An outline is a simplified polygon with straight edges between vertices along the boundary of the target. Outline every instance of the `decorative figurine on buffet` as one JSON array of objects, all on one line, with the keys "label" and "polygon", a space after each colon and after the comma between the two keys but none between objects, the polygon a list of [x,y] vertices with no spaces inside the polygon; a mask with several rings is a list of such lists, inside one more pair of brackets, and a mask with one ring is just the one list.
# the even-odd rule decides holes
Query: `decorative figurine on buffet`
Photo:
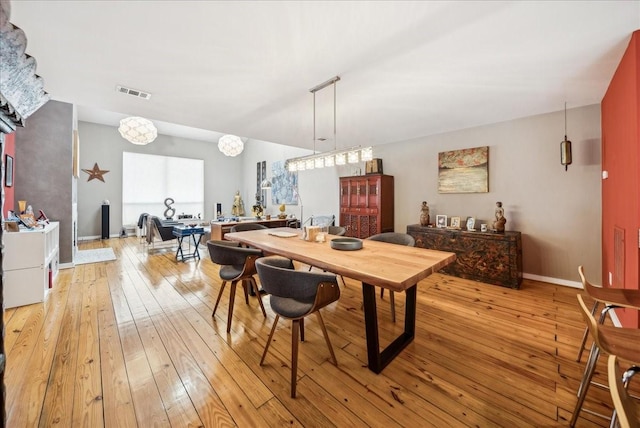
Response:
[{"label": "decorative figurine on buffet", "polygon": [[430,210],[428,205],[426,201],[423,201],[422,204],[420,216],[420,225],[423,226],[428,226],[430,222]]},{"label": "decorative figurine on buffet", "polygon": [[495,216],[496,220],[494,221],[493,226],[494,231],[499,232],[503,232],[505,231],[505,227],[506,219],[504,216],[504,210],[502,206],[502,202],[498,201],[497,203],[496,201]]},{"label": "decorative figurine on buffet", "polygon": [[283,204],[281,204],[279,208],[280,214],[278,214],[278,218],[281,219],[286,219],[287,217],[286,210],[286,206],[283,202]]},{"label": "decorative figurine on buffet", "polygon": [[240,195],[239,189],[234,196],[234,201],[232,205],[232,215],[236,217],[245,215],[244,204],[244,203]]}]

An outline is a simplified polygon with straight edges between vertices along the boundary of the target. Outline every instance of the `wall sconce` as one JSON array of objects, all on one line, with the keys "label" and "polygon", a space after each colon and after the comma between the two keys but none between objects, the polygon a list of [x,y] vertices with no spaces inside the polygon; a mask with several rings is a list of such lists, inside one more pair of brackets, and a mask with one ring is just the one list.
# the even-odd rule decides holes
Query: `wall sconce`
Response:
[{"label": "wall sconce", "polygon": [[572,153],[571,142],[567,138],[567,116],[566,101],[565,103],[565,131],[564,140],[560,143],[561,157],[561,164],[565,166],[565,171],[567,171],[569,166],[572,162]]}]

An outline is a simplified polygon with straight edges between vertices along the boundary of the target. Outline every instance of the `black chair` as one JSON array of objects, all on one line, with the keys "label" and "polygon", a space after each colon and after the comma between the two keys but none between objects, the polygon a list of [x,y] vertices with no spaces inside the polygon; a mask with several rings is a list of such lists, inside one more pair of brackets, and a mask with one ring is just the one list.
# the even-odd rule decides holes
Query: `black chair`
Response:
[{"label": "black chair", "polygon": [[262,365],[266,356],[280,317],[292,320],[292,350],[291,373],[291,397],[295,399],[296,393],[297,363],[298,357],[298,333],[300,333],[300,340],[304,342],[304,318],[315,312],[321,328],[333,362],[337,366],[337,362],[326,328],[319,310],[324,307],[338,300],[340,296],[340,291],[334,274],[320,273],[295,270],[290,260],[279,257],[265,257],[256,261],[256,268],[263,287],[270,295],[270,305],[276,316],[267,341],[260,363]]},{"label": "black chair", "polygon": [[226,330],[229,334],[231,326],[237,282],[242,281],[246,304],[249,304],[248,295],[247,282],[258,296],[258,301],[265,319],[266,314],[260,294],[258,293],[256,281],[253,277],[256,273],[255,263],[257,259],[263,256],[262,250],[257,249],[240,247],[238,242],[209,240],[207,244],[211,260],[215,263],[221,266],[219,273],[222,283],[211,317],[214,317],[223,293],[227,282],[231,280],[227,326]]},{"label": "black chair", "polygon": [[235,225],[231,227],[230,232],[241,232],[246,231],[257,230],[268,229],[266,228],[268,227],[261,224],[252,222],[248,222],[246,223],[240,223]]},{"label": "black chair", "polygon": [[153,244],[156,237],[160,239],[163,242],[175,239],[177,238],[173,234],[173,229],[175,225],[181,224],[182,223],[171,221],[166,221],[160,220],[160,218],[156,216],[148,216],[147,237],[147,243]]},{"label": "black chair", "polygon": [[148,213],[142,213],[139,217],[139,219],[137,225],[139,232],[142,243],[146,238],[147,230],[147,219],[149,215]]},{"label": "black chair", "polygon": [[[415,246],[415,240],[412,236],[405,233],[389,232],[385,232],[368,237],[367,239],[375,241],[385,242],[398,245],[410,246],[413,247]],[[390,290],[389,294],[390,296],[390,304],[392,321],[395,322],[396,320],[395,307],[395,301],[394,292]],[[384,294],[384,288],[381,288],[381,299]]]}]

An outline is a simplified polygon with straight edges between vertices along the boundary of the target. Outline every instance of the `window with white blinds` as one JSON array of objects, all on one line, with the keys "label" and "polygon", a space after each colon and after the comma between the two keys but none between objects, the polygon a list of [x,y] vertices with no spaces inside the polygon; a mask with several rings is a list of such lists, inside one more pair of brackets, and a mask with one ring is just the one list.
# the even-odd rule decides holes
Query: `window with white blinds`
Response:
[{"label": "window with white blinds", "polygon": [[204,160],[196,159],[123,152],[122,216],[123,224],[137,224],[140,214],[147,213],[163,218],[166,208],[164,200],[171,197],[174,201],[172,207],[175,211],[175,219],[180,214],[204,215]]}]

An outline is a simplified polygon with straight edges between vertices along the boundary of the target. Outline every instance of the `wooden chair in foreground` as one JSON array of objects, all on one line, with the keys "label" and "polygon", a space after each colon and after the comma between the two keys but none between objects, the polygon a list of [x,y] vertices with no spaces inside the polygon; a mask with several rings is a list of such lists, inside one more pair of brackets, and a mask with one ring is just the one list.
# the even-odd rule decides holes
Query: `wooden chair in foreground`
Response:
[{"label": "wooden chair in foreground", "polygon": [[[569,426],[574,427],[581,410],[608,419],[608,416],[596,413],[582,407],[589,387],[592,383],[592,379],[595,371],[598,358],[601,351],[611,355],[616,355],[624,360],[636,363],[640,361],[640,329],[622,328],[607,325],[599,324],[591,313],[584,301],[582,295],[578,294],[577,297],[582,315],[594,340],[594,346],[592,354],[587,362],[581,383],[579,389],[577,402]],[[616,415],[615,411],[611,418],[611,425],[615,426]],[[607,389],[606,385],[594,383],[594,385]]]},{"label": "wooden chair in foreground", "polygon": [[[385,232],[368,237],[367,239],[376,241],[385,242],[398,245],[403,245],[412,247],[415,246],[415,240],[412,236],[405,233],[389,232]],[[390,290],[389,292],[390,300],[391,317],[394,324],[396,320],[395,305],[395,301],[394,292]],[[380,296],[383,297],[384,293],[384,288],[381,288],[381,292]]]},{"label": "wooden chair in foreground", "polygon": [[290,260],[276,256],[260,258],[256,263],[258,274],[263,287],[270,296],[270,305],[276,316],[267,341],[260,363],[263,364],[280,317],[292,320],[291,392],[291,397],[296,398],[297,361],[298,357],[298,333],[300,333],[300,340],[304,342],[304,318],[314,312],[321,328],[334,365],[338,364],[325,326],[319,310],[324,307],[338,300],[340,296],[340,291],[334,274],[295,270]]},{"label": "wooden chair in foreground", "polygon": [[241,280],[244,291],[246,304],[249,304],[248,296],[247,283],[253,289],[265,318],[266,314],[261,297],[258,291],[256,282],[253,276],[257,273],[255,267],[255,263],[257,259],[263,256],[262,251],[257,249],[240,247],[238,243],[229,241],[225,241],[209,240],[207,244],[211,260],[220,266],[219,276],[223,281],[216,300],[212,315],[214,317],[223,293],[227,282],[231,280],[227,326],[226,332],[230,332],[237,283]]},{"label": "wooden chair in foreground", "polygon": [[[587,281],[584,272],[583,266],[579,266],[578,270],[585,292],[595,301],[590,314],[595,315],[601,302],[608,309],[620,307],[636,309],[640,310],[640,290],[613,288],[607,288],[596,286]],[[588,326],[584,331],[582,340],[579,349],[576,361],[580,361],[586,342],[588,335]],[[599,321],[600,323],[604,322],[604,316]]]},{"label": "wooden chair in foreground", "polygon": [[610,354],[608,362],[608,381],[610,388],[612,398],[617,415],[618,422],[621,428],[636,428],[640,427],[640,404],[628,394],[626,387],[632,376],[640,370],[637,366],[632,367],[623,374],[621,374],[617,356]]}]

